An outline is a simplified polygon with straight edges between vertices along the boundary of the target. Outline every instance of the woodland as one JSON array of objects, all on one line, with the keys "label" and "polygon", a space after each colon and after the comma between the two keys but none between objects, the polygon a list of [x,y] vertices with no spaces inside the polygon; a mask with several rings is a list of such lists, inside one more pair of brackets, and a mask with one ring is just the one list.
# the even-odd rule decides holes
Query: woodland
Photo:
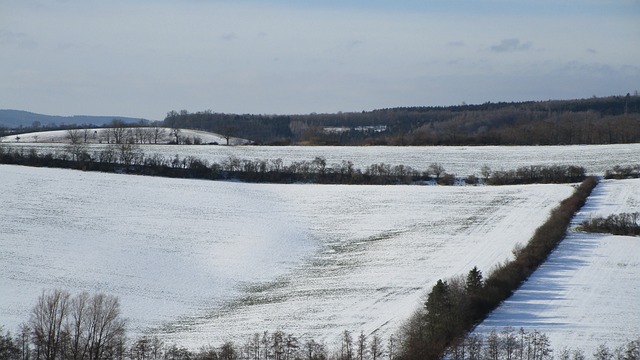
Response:
[{"label": "woodland", "polygon": [[170,111],[164,120],[164,126],[210,131],[227,136],[246,138],[263,145],[390,145],[394,146],[441,145],[555,145],[631,143],[640,141],[640,96],[629,95],[573,100],[486,103],[478,105],[463,105],[444,107],[407,107],[329,114],[277,115],[227,114],[208,110],[191,113],[187,110]]}]

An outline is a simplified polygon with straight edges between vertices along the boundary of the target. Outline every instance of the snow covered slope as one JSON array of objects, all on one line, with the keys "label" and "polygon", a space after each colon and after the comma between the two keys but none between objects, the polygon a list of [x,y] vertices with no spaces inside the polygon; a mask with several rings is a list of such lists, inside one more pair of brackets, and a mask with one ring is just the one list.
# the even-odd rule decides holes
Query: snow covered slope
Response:
[{"label": "snow covered slope", "polygon": [[[0,143],[43,144],[70,144],[70,136],[69,131],[75,131],[81,142],[89,145],[96,144],[107,143],[107,137],[106,132],[112,129],[107,128],[95,128],[93,129],[87,129],[87,142],[84,141],[84,129],[68,130],[57,130],[26,133],[15,135],[0,137]],[[203,131],[187,129],[180,129],[179,136],[182,140],[187,139],[192,142],[196,138],[203,144],[215,143],[220,144],[226,144],[226,139],[221,135],[214,133]],[[125,137],[140,138],[144,138],[144,143],[154,143],[154,132],[156,128],[148,127],[125,128]],[[171,141],[175,141],[175,137],[171,135],[171,128],[157,128],[158,134],[157,144],[166,144]],[[251,142],[247,140],[238,138],[230,138],[230,145],[245,145]],[[113,135],[109,137],[113,142]]]},{"label": "snow covered slope", "polygon": [[[564,347],[583,349],[589,357],[601,343],[613,348],[640,337],[640,238],[575,232],[570,232],[548,259],[516,293],[496,310],[475,330],[480,333],[487,333],[494,329],[500,331],[504,326],[521,327],[528,331],[538,330],[548,335],[554,348],[558,351]],[[574,220],[575,225],[590,217],[603,216],[625,212],[640,212],[640,179],[632,180],[604,181],[596,188],[581,212]]]},{"label": "snow covered slope", "polygon": [[571,185],[539,185],[502,187],[354,186],[251,184],[159,178],[0,165],[0,304],[0,320],[10,331],[28,318],[30,310],[43,289],[60,287],[75,291],[105,292],[119,296],[134,334],[146,330],[162,334],[168,343],[174,342],[196,348],[230,339],[244,341],[251,333],[281,329],[295,334],[333,341],[343,330],[377,332],[383,337],[394,331],[423,302],[422,296],[438,279],[464,273],[475,265],[485,272],[493,265],[510,257],[513,245],[527,241],[536,227],[545,220],[550,210],[573,191]]}]

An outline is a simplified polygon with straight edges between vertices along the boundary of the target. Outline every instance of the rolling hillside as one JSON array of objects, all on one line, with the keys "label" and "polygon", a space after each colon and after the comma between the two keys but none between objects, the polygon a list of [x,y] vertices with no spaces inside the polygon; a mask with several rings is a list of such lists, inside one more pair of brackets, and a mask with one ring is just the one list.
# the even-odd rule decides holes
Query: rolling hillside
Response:
[{"label": "rolling hillside", "polygon": [[73,124],[80,125],[86,124],[89,125],[102,126],[111,123],[114,119],[118,119],[128,123],[137,124],[141,122],[149,124],[150,120],[140,118],[136,118],[116,116],[90,116],[84,115],[64,116],[44,115],[20,110],[0,109],[0,127],[13,128],[18,128],[23,127],[28,128],[36,126],[37,127],[54,127]]}]

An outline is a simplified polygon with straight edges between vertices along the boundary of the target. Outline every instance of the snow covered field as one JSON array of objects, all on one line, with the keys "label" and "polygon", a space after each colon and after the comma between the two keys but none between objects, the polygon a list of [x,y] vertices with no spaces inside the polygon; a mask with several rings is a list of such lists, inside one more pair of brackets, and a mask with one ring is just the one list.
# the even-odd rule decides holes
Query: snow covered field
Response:
[{"label": "snow covered field", "polygon": [[222,182],[158,178],[0,165],[0,323],[10,330],[29,318],[29,312],[42,290],[59,287],[75,291],[105,292],[119,296],[133,335],[146,330],[159,333],[168,341],[195,348],[229,339],[242,341],[255,332],[280,330],[333,342],[342,330],[389,335],[421,304],[424,294],[437,280],[466,272],[475,265],[485,272],[494,264],[510,257],[513,245],[527,241],[534,229],[546,219],[548,212],[573,191],[571,185],[540,185],[491,187],[281,185]]},{"label": "snow covered field", "polygon": [[[55,130],[49,131],[26,133],[15,135],[0,137],[0,143],[55,144],[70,144],[69,130]],[[130,136],[136,138],[144,138],[146,142],[161,144],[166,144],[175,139],[171,133],[171,129],[162,127],[158,128],[158,139],[154,141],[154,133],[157,128],[149,127],[136,127],[134,128],[125,128],[125,136]],[[187,129],[181,129],[179,135],[183,139],[187,138],[192,141],[197,137],[203,144],[211,143],[226,144],[226,139],[221,135],[214,133],[203,131]],[[87,144],[94,145],[102,143],[106,143],[108,128],[94,128],[92,129],[87,129]],[[229,139],[231,145],[237,145],[251,143],[246,140],[233,137]],[[84,137],[85,129],[76,129],[75,131],[79,139],[84,143]],[[113,136],[111,135],[111,141],[113,141]],[[19,140],[15,139],[18,135]]]},{"label": "snow covered field", "polygon": [[[640,337],[640,238],[632,237],[582,233],[572,231],[548,259],[518,291],[495,311],[475,331],[486,334],[493,329],[500,331],[507,325],[518,329],[522,327],[528,331],[538,330],[548,335],[557,352],[563,347],[584,349],[586,355],[591,356],[601,343],[613,348]],[[640,179],[633,180],[605,181],[598,185],[579,215],[574,220],[575,225],[590,217],[603,216],[625,212],[640,212]]]},{"label": "snow covered field", "polygon": [[[520,166],[537,165],[575,165],[585,167],[588,173],[601,174],[617,165],[626,166],[640,164],[640,144],[619,144],[615,145],[536,146],[430,147],[357,147],[237,146],[142,145],[141,150],[148,156],[159,154],[171,160],[177,153],[182,157],[193,156],[197,158],[220,163],[232,156],[240,159],[269,160],[282,159],[285,164],[297,161],[311,161],[319,155],[327,160],[327,165],[340,164],[343,160],[352,162],[356,168],[362,169],[373,164],[405,165],[420,170],[427,170],[432,163],[441,163],[447,172],[463,177],[470,175],[479,175],[483,166],[487,165],[493,170],[513,170]],[[63,144],[17,143],[2,143],[0,146],[22,147],[27,151],[33,147],[40,152],[65,152],[67,145]],[[89,147],[89,151],[100,152],[106,145],[95,144]]]}]

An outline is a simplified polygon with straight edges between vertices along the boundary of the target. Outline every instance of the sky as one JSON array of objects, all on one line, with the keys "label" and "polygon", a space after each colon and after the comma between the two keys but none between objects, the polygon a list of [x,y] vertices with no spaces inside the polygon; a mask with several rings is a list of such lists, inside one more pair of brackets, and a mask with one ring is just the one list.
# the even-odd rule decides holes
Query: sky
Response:
[{"label": "sky", "polygon": [[594,96],[624,95],[640,90],[640,0],[293,0],[234,1],[218,0],[0,0],[0,109],[17,109],[52,115],[115,115],[161,120],[172,110],[265,114],[295,114],[349,112],[401,106],[441,106],[490,102],[588,98]]}]

